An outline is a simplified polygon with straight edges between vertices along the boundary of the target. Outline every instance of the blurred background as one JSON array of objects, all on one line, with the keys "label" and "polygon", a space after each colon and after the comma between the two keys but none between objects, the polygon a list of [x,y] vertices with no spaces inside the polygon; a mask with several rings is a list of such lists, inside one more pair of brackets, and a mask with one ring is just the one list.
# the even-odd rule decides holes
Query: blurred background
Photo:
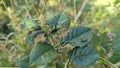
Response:
[{"label": "blurred background", "polygon": [[[114,64],[119,66],[120,65],[119,60],[120,62],[120,49],[119,51],[120,45],[120,0],[0,0],[0,67],[15,67],[17,66],[16,63],[23,55],[24,51],[28,48],[26,45],[25,41],[28,30],[22,30],[21,27],[21,23],[25,23],[30,22],[35,20],[39,21],[39,25],[43,26],[46,18],[47,17],[51,14],[58,12],[64,12],[68,14],[70,16],[71,20],[71,27],[77,25],[90,27],[93,29],[94,35],[93,45],[101,54],[101,55]],[[97,62],[95,63],[89,67],[89,68],[96,68],[96,66],[99,66],[99,68],[105,68],[105,65],[102,65],[102,62]],[[79,67],[72,67],[71,65],[71,68],[81,68]],[[114,46],[115,47],[111,48],[113,44]],[[88,67],[86,67],[84,68],[88,68]]]}]

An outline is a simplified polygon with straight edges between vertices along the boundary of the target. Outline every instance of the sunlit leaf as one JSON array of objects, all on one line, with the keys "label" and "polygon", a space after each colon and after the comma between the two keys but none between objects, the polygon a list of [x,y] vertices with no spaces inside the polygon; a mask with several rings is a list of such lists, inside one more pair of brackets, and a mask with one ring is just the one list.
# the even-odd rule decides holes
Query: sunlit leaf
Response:
[{"label": "sunlit leaf", "polygon": [[20,24],[22,29],[26,29],[38,26],[39,25],[38,22],[35,22],[31,19],[33,18],[27,18],[23,20]]},{"label": "sunlit leaf", "polygon": [[36,65],[41,65],[46,64],[50,62],[55,58],[56,54],[56,53],[52,47],[48,44],[40,42],[38,43],[37,44],[32,50],[30,54],[30,63],[34,63]]}]

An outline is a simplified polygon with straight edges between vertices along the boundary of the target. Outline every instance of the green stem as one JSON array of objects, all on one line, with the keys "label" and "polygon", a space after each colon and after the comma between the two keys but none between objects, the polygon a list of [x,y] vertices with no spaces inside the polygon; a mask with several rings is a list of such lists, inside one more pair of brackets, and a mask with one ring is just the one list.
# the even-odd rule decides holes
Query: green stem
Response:
[{"label": "green stem", "polygon": [[6,10],[7,10],[7,7],[4,1],[2,0],[2,2]]},{"label": "green stem", "polygon": [[66,64],[65,62],[65,67],[63,68],[69,68],[69,65],[70,59],[67,59]]},{"label": "green stem", "polygon": [[102,57],[100,57],[100,58],[109,64],[115,68],[119,68],[118,67],[109,61],[105,59]]},{"label": "green stem", "polygon": [[53,42],[53,45],[57,44],[54,42],[56,42],[54,38],[50,33],[49,35],[51,38]]},{"label": "green stem", "polygon": [[74,21],[76,24],[76,19],[75,21],[76,17],[76,0],[74,0]]},{"label": "green stem", "polygon": [[29,6],[29,4],[27,0],[25,0],[26,6],[27,6],[26,11],[29,17],[32,18],[30,14],[28,6]]},{"label": "green stem", "polygon": [[55,46],[56,49],[59,45],[61,45],[59,41]]}]

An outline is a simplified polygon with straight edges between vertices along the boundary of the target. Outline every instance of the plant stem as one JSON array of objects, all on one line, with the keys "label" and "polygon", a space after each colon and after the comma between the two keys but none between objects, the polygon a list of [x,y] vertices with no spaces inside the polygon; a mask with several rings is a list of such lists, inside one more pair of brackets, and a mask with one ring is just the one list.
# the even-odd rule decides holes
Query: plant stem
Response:
[{"label": "plant stem", "polygon": [[76,0],[74,0],[74,21],[76,24]]},{"label": "plant stem", "polygon": [[50,34],[49,35],[52,40],[53,45],[57,44],[55,42],[55,41],[54,37]]},{"label": "plant stem", "polygon": [[102,57],[100,57],[100,58],[109,64],[115,68],[119,68],[118,67],[109,61],[105,59]]},{"label": "plant stem", "polygon": [[2,0],[3,5],[7,11],[7,7],[4,1]]},{"label": "plant stem", "polygon": [[63,68],[69,68],[69,65],[70,59],[67,59],[66,64],[65,62],[65,67]]},{"label": "plant stem", "polygon": [[86,4],[88,1],[89,0],[84,0],[83,4],[82,5],[77,14],[75,20],[76,23],[78,19],[81,15],[83,10],[86,5]]},{"label": "plant stem", "polygon": [[61,45],[59,41],[55,46],[56,49],[59,45]]},{"label": "plant stem", "polygon": [[26,6],[27,6],[26,11],[29,17],[32,18],[30,14],[28,6],[29,6],[29,4],[27,0],[25,0]]}]

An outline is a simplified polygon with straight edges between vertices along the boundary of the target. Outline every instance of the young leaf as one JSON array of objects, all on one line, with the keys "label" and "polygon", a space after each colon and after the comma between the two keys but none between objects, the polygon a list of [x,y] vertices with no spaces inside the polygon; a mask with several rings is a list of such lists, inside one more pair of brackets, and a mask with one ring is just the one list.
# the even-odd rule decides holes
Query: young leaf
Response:
[{"label": "young leaf", "polygon": [[21,59],[17,62],[17,65],[21,66],[19,67],[22,68],[29,68],[29,56],[25,57]]},{"label": "young leaf", "polygon": [[76,66],[86,66],[93,63],[95,60],[99,59],[100,56],[98,52],[94,49],[88,46],[83,48],[77,47],[70,51],[69,52],[68,54],[70,59],[71,59],[73,64]]},{"label": "young leaf", "polygon": [[76,45],[74,46],[78,46],[82,47],[89,43],[92,39],[93,35],[92,34],[92,30],[91,29],[87,27],[77,26],[78,27],[73,27],[66,37],[61,41],[61,44],[64,45],[69,42],[73,43],[74,44]]},{"label": "young leaf", "polygon": [[55,13],[57,14],[52,15],[47,18],[46,22],[49,26],[51,29],[55,29],[64,28],[69,28],[70,24],[70,19],[68,15],[64,13]]},{"label": "young leaf", "polygon": [[36,38],[37,36],[42,34],[45,33],[41,30],[34,30],[33,32],[31,31],[29,32],[26,38],[26,43],[29,45],[35,44],[34,43],[35,36]]},{"label": "young leaf", "polygon": [[38,22],[35,22],[31,19],[33,18],[27,18],[23,20],[20,24],[22,29],[29,29],[27,28],[35,27],[39,25]]},{"label": "young leaf", "polygon": [[41,65],[46,64],[50,62],[55,58],[56,54],[56,53],[52,47],[48,44],[40,42],[38,43],[37,44],[31,51],[30,56],[30,63],[34,63],[36,65]]}]

